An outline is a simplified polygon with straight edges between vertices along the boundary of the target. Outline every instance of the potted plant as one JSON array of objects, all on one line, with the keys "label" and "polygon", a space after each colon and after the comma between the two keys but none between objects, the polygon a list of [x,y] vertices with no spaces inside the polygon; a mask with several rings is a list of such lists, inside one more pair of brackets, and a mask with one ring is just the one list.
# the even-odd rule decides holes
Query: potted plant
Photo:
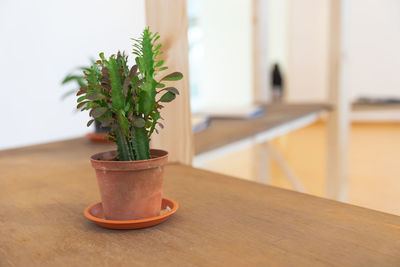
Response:
[{"label": "potted plant", "polygon": [[[74,71],[70,73],[63,79],[61,83],[62,85],[73,84],[74,88],[70,90],[63,94],[62,99],[63,99],[69,96],[78,92],[81,88],[86,87],[87,87],[87,83],[83,74],[84,73],[76,73],[77,70],[81,71],[85,71],[89,69],[89,67],[79,67]],[[93,134],[91,133],[86,135],[93,141],[98,142],[107,142],[106,135],[110,128],[106,127],[101,127],[101,122],[97,121],[99,120],[94,120],[95,129],[95,133]],[[92,61],[92,65],[94,63],[93,59]]]},{"label": "potted plant", "polygon": [[116,143],[118,150],[95,154],[89,159],[96,172],[105,218],[112,220],[130,220],[158,216],[160,212],[162,197],[163,167],[166,163],[168,155],[166,151],[148,148],[152,134],[158,131],[157,127],[162,128],[160,112],[163,103],[173,101],[179,93],[175,87],[167,87],[164,83],[168,81],[176,81],[182,79],[183,75],[179,72],[173,72],[157,81],[156,76],[160,72],[165,70],[169,67],[164,66],[164,60],[156,60],[161,53],[162,44],[156,42],[159,38],[158,33],[152,34],[147,27],[139,39],[135,39],[133,54],[136,55],[135,61],[136,65],[129,67],[127,62],[128,58],[123,52],[106,58],[103,52],[99,54],[100,58],[91,66],[83,71],[86,86],[82,86],[77,93],[77,109],[88,110],[93,119],[86,123],[89,127],[96,119],[100,122],[102,127],[109,127],[108,133],[110,140]]}]

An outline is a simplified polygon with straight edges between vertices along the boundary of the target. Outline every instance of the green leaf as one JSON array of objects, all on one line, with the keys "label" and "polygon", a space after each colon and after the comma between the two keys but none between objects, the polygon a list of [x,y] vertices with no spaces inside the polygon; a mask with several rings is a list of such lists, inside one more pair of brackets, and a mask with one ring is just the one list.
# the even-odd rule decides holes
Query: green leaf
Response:
[{"label": "green leaf", "polygon": [[169,67],[165,66],[163,67],[162,67],[157,70],[158,72],[168,69],[168,68]]},{"label": "green leaf", "polygon": [[76,89],[72,89],[64,93],[61,97],[61,99],[64,99],[71,95],[73,95],[76,91]]},{"label": "green leaf", "polygon": [[82,96],[77,99],[77,103],[81,102],[86,99],[86,95],[85,95],[83,96]]},{"label": "green leaf", "polygon": [[154,50],[159,50],[162,46],[162,45],[160,42],[155,48]]},{"label": "green leaf", "polygon": [[159,36],[159,32],[155,32],[157,33],[154,33],[151,37],[152,41],[156,36]]},{"label": "green leaf", "polygon": [[164,64],[164,60],[161,60],[157,61],[157,62],[154,67],[156,68],[162,66]]},{"label": "green leaf", "polygon": [[156,83],[158,84],[154,87],[159,88],[164,88],[165,86],[165,84],[160,83]]},{"label": "green leaf", "polygon": [[181,80],[183,78],[183,74],[179,72],[174,72],[170,74],[161,79],[161,81],[174,81]]},{"label": "green leaf", "polygon": [[162,102],[170,102],[176,98],[176,95],[175,94],[171,92],[168,92],[166,93],[161,97],[159,101]]},{"label": "green leaf", "polygon": [[155,37],[156,38],[152,40],[153,44],[161,37],[158,35]]},{"label": "green leaf", "polygon": [[143,128],[145,125],[146,124],[144,119],[142,118],[137,118],[136,120],[135,118],[133,125],[138,128]]},{"label": "green leaf", "polygon": [[156,124],[158,119],[160,118],[160,113],[158,112],[156,112],[152,114],[152,119],[153,119],[151,127],[149,133],[149,135],[150,137],[155,129]]},{"label": "green leaf", "polygon": [[79,81],[83,81],[84,79],[84,77],[79,75],[67,75],[62,82],[62,84],[65,84],[71,81],[75,81],[79,83]]}]

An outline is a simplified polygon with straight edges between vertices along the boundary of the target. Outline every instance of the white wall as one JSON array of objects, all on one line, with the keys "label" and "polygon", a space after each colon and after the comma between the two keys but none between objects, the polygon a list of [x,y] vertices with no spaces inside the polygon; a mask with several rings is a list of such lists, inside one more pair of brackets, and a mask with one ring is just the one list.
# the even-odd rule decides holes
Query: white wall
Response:
[{"label": "white wall", "polygon": [[[348,6],[349,10],[348,37],[348,49],[346,53],[348,57],[348,71],[347,75],[348,80],[349,95],[352,101],[361,96],[390,97],[400,97],[400,0],[352,0]],[[329,0],[289,0],[289,6],[287,10],[289,15],[288,64],[289,74],[287,98],[290,101],[327,101],[327,66],[329,43]]]},{"label": "white wall", "polygon": [[352,99],[362,96],[373,96],[384,97],[391,96],[400,97],[400,1],[396,0],[353,0],[351,11],[351,35],[349,51],[349,88],[351,88],[351,95]]},{"label": "white wall", "polygon": [[74,112],[75,98],[71,97],[62,102],[59,97],[72,86],[61,87],[60,82],[66,74],[77,66],[88,64],[90,57],[96,57],[101,50],[108,54],[121,50],[131,52],[132,37],[138,36],[145,26],[144,0],[115,0],[111,1],[103,0],[66,0],[58,1],[2,0],[0,4],[0,52],[2,56],[0,63],[1,91],[0,104],[1,120],[0,149],[9,148],[81,136],[91,130],[86,128],[87,114]]},{"label": "white wall", "polygon": [[252,13],[252,1],[244,0],[204,0],[202,3],[202,12],[200,16],[200,25],[203,31],[204,37],[204,57],[201,63],[202,74],[202,78],[200,82],[199,99],[204,102],[202,106],[237,106],[251,104],[253,100],[253,72]]},{"label": "white wall", "polygon": [[289,0],[268,0],[268,62],[270,66],[275,63],[278,63],[282,72],[286,73],[287,69],[288,57],[288,39],[289,35],[288,31],[289,23],[289,14],[288,10],[289,6]]},{"label": "white wall", "polygon": [[289,16],[288,59],[288,66],[287,85],[286,100],[294,102],[324,101],[327,99],[328,85],[328,64],[329,18],[329,0],[289,0],[289,7],[288,12]]}]

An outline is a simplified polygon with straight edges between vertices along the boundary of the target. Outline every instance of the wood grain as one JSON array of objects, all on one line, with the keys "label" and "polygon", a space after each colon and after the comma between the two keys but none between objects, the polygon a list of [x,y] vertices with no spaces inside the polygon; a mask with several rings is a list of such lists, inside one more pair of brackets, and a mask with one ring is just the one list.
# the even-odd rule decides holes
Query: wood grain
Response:
[{"label": "wood grain", "polygon": [[164,123],[165,128],[161,130],[159,135],[155,134],[152,137],[151,146],[167,150],[171,161],[187,164],[191,164],[194,152],[193,145],[193,137],[191,125],[190,96],[188,59],[188,42],[187,31],[188,25],[186,11],[186,0],[175,0],[171,1],[157,0],[146,0],[146,21],[152,32],[159,32],[160,36],[159,42],[163,43],[163,47],[161,50],[165,53],[158,58],[165,60],[165,65],[170,68],[160,74],[161,78],[165,75],[176,71],[183,72],[184,78],[177,82],[165,83],[169,86],[173,86],[179,89],[180,94],[172,103],[166,103],[165,108],[161,111],[161,115],[167,123]]},{"label": "wood grain", "polygon": [[255,119],[247,120],[214,119],[206,130],[195,134],[195,155],[212,150],[256,134],[273,128],[302,117],[308,115],[325,110],[329,109],[329,105],[325,104],[271,104],[266,106],[266,111],[263,116]]},{"label": "wood grain", "polygon": [[84,208],[91,203],[100,200],[94,173],[89,163],[89,155],[112,148],[106,144],[92,144],[84,138],[0,152],[0,266],[245,266],[400,266],[400,217],[320,198],[237,179],[177,164],[166,166],[164,194],[180,203],[179,211],[163,224],[149,229],[126,231],[107,230],[99,227],[87,220],[82,213]]}]

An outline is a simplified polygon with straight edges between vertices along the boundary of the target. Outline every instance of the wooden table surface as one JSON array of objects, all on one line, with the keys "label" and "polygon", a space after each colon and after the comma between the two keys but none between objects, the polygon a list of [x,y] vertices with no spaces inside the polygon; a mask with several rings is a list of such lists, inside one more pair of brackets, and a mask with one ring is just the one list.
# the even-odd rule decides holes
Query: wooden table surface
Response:
[{"label": "wooden table surface", "polygon": [[110,149],[111,145],[93,144],[84,138],[12,150],[0,151],[0,266],[200,266],[396,266],[400,266],[400,217],[358,207],[229,177],[172,163],[166,167],[164,194],[180,203],[180,209],[167,222],[152,228],[137,230],[109,230],[101,228],[86,219],[83,215],[83,209],[91,203],[100,200],[94,173],[89,162],[89,156],[93,153]]},{"label": "wooden table surface", "polygon": [[266,111],[264,115],[258,118],[246,120],[220,119],[212,119],[209,128],[194,135],[195,153],[197,155],[223,146],[271,129],[273,128],[308,115],[319,112],[323,110],[329,109],[330,106],[326,104],[274,104],[266,106]]}]

